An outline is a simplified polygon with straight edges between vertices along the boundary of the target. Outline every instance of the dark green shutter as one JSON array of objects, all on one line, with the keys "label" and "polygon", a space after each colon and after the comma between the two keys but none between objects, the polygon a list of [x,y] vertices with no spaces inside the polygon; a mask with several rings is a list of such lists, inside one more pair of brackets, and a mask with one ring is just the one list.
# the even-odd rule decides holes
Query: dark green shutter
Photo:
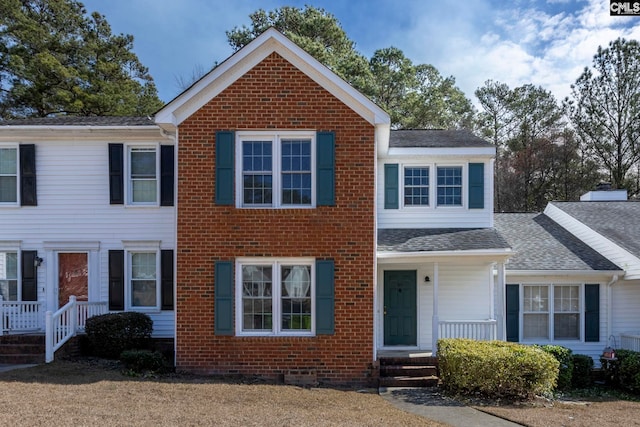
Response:
[{"label": "dark green shutter", "polygon": [[109,154],[109,178],[110,200],[110,204],[124,204],[124,150],[123,144],[109,144],[108,148]]},{"label": "dark green shutter", "polygon": [[230,131],[217,131],[215,137],[216,141],[215,181],[215,203],[218,205],[233,205],[234,201],[234,163],[235,139],[234,132]]},{"label": "dark green shutter", "polygon": [[469,173],[468,177],[469,185],[469,209],[484,209],[484,163],[469,163]]},{"label": "dark green shutter", "polygon": [[174,171],[175,167],[174,146],[168,145],[161,145],[160,168],[161,169],[160,178],[160,206],[174,206]]},{"label": "dark green shutter", "polygon": [[37,301],[37,268],[35,265],[35,260],[37,256],[37,251],[23,251],[22,254],[21,277],[22,287],[22,301]]},{"label": "dark green shutter", "polygon": [[321,260],[316,262],[316,334],[333,335],[335,327],[334,313],[335,309],[334,271],[334,260]]},{"label": "dark green shutter", "polygon": [[335,206],[335,132],[318,132],[316,137],[317,163],[317,206]]},{"label": "dark green shutter", "polygon": [[124,296],[124,250],[109,250],[108,255],[108,262],[109,272],[108,270],[109,286],[108,307],[110,311],[121,311],[125,309]]},{"label": "dark green shutter", "polygon": [[520,305],[519,292],[519,285],[515,284],[506,284],[506,341],[519,342],[519,309]]},{"label": "dark green shutter", "polygon": [[35,148],[35,144],[20,144],[19,148],[20,166],[20,204],[23,206],[37,206],[36,170]]},{"label": "dark green shutter", "polygon": [[384,164],[384,209],[399,209],[399,164]]},{"label": "dark green shutter", "polygon": [[173,310],[174,306],[174,250],[161,250],[161,310]]},{"label": "dark green shutter", "polygon": [[599,334],[600,330],[600,314],[599,310],[600,306],[600,293],[599,284],[585,284],[585,342],[599,342],[600,340]]},{"label": "dark green shutter", "polygon": [[215,335],[234,335],[234,323],[233,319],[234,307],[234,293],[233,270],[233,262],[229,261],[217,261],[215,264],[215,286],[214,290],[215,298],[214,317]]}]

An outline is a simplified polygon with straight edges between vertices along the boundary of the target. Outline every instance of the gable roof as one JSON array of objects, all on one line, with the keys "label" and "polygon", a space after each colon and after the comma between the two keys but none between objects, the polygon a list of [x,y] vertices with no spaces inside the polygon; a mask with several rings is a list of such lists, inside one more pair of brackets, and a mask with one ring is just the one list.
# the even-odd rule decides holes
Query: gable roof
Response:
[{"label": "gable roof", "polygon": [[390,131],[389,148],[452,148],[459,147],[473,148],[495,147],[491,143],[481,138],[466,130],[420,129],[414,130],[394,130]]},{"label": "gable roof", "polygon": [[274,28],[270,28],[216,67],[193,85],[163,107],[155,116],[155,122],[164,127],[173,127],[177,126],[268,56],[275,52],[289,62],[370,123],[382,127],[388,132],[390,121],[389,115],[365,96],[355,89],[325,66]]},{"label": "gable roof", "polygon": [[595,271],[620,272],[622,269],[590,247],[544,214],[538,213],[495,213],[494,218],[494,225],[498,231],[512,247],[516,254],[508,260],[506,267],[507,271],[567,271],[584,272]]},{"label": "gable roof", "polygon": [[583,201],[581,202],[552,202],[551,204],[611,241],[640,258],[640,202],[636,201]]}]

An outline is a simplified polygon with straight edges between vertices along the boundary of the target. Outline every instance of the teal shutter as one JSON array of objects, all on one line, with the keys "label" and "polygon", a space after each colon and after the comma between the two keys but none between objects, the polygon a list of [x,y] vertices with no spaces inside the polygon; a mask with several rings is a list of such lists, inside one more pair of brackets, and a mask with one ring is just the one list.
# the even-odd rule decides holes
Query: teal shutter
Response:
[{"label": "teal shutter", "polygon": [[316,184],[317,190],[317,206],[335,206],[335,132],[318,132],[316,136],[317,166],[317,180]]},{"label": "teal shutter", "polygon": [[399,164],[384,164],[384,209],[399,209]]},{"label": "teal shutter", "polygon": [[519,307],[520,303],[519,296],[519,285],[515,284],[506,284],[506,341],[519,342]]},{"label": "teal shutter", "polygon": [[600,330],[600,315],[599,311],[600,305],[600,293],[599,284],[585,284],[585,342],[599,342],[600,340],[599,334]]},{"label": "teal shutter", "polygon": [[37,301],[37,268],[35,265],[35,260],[37,256],[37,251],[23,251],[21,255],[22,260],[21,271],[22,297],[22,301]]},{"label": "teal shutter", "polygon": [[469,163],[469,173],[468,177],[469,185],[469,209],[484,209],[484,163]]},{"label": "teal shutter", "polygon": [[233,263],[230,261],[217,261],[215,264],[215,286],[214,290],[215,298],[214,317],[215,335],[233,335],[234,331],[233,325],[234,301]]},{"label": "teal shutter", "polygon": [[36,173],[35,144],[19,144],[20,180],[20,202],[21,206],[37,206]]},{"label": "teal shutter", "polygon": [[216,141],[215,146],[216,159],[215,164],[215,203],[218,205],[233,205],[234,201],[234,154],[235,140],[234,132],[230,131],[217,131],[215,137]]},{"label": "teal shutter", "polygon": [[334,270],[334,260],[320,260],[316,262],[316,334],[333,335],[335,327],[334,310],[335,312]]}]

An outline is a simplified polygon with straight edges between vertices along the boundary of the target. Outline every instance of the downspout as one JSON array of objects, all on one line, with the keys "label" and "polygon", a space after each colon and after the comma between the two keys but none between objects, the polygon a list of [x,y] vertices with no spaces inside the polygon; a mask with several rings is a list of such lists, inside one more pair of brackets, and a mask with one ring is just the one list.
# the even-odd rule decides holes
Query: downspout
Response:
[{"label": "downspout", "polygon": [[[607,291],[607,299],[608,305],[607,303],[608,308],[607,313],[607,341],[611,336],[613,331],[612,330],[612,288],[615,283],[619,280],[619,275],[614,275],[611,281],[607,283],[606,287]],[[604,344],[608,346],[608,342]]]}]

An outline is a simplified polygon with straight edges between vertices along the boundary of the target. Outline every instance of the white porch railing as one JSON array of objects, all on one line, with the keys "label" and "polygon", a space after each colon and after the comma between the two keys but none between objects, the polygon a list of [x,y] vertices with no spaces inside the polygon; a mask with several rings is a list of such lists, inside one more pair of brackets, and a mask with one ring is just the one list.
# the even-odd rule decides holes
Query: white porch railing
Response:
[{"label": "white porch railing", "polygon": [[54,313],[47,311],[45,318],[45,343],[46,349],[45,362],[49,363],[53,361],[55,352],[74,335],[79,331],[83,331],[85,327],[87,318],[94,316],[107,313],[108,307],[106,302],[77,302],[75,296],[70,296],[69,301],[67,304]]},{"label": "white porch railing", "polygon": [[497,335],[497,320],[455,320],[453,321],[439,321],[439,338],[465,338],[484,341],[495,340]]},{"label": "white porch railing", "polygon": [[42,319],[43,321],[42,305],[40,302],[32,301],[4,301],[0,295],[0,320],[1,326],[0,331],[0,335],[11,332],[24,332],[37,331],[42,329]]},{"label": "white porch railing", "polygon": [[621,341],[621,349],[630,350],[640,352],[640,333],[623,333],[620,335]]}]

